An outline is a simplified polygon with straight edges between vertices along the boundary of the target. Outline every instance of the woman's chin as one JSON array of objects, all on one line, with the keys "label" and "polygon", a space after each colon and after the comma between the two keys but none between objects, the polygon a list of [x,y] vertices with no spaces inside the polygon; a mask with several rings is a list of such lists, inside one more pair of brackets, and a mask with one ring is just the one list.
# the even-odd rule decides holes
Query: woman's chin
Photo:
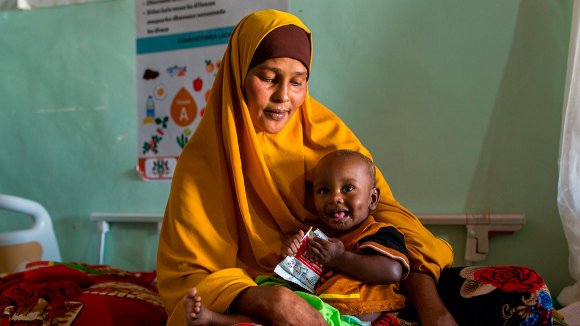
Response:
[{"label": "woman's chin", "polygon": [[276,134],[280,132],[286,125],[287,124],[287,120],[282,120],[278,121],[270,121],[262,128],[264,132],[271,134]]}]

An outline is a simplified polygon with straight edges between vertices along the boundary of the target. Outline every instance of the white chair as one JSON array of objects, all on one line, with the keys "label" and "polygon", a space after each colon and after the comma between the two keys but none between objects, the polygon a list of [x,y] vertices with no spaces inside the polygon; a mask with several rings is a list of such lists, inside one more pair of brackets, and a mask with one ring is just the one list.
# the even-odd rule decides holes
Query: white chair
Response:
[{"label": "white chair", "polygon": [[1,210],[11,211],[31,216],[34,220],[31,228],[27,229],[0,233],[0,273],[9,273],[15,271],[18,267],[24,263],[32,261],[42,260],[61,261],[61,256],[50,216],[44,207],[38,203],[28,199],[4,194],[0,194],[0,218],[2,218]]}]

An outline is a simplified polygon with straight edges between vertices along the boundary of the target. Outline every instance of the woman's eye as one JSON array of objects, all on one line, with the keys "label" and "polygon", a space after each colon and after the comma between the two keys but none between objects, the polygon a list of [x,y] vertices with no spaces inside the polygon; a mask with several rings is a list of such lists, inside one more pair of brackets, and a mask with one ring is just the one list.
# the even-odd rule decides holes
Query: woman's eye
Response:
[{"label": "woman's eye", "polygon": [[302,86],[303,84],[303,82],[296,81],[292,81],[290,82],[292,86]]},{"label": "woman's eye", "polygon": [[260,77],[260,80],[264,82],[271,83],[274,81],[274,78]]}]

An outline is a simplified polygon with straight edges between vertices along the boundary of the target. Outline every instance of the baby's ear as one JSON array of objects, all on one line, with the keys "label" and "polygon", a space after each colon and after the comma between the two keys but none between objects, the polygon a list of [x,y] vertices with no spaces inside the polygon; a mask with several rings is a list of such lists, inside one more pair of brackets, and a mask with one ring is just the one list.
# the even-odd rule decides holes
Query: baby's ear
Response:
[{"label": "baby's ear", "polygon": [[376,187],[374,187],[371,189],[370,200],[369,210],[371,211],[376,209],[377,208],[380,196],[380,189]]}]

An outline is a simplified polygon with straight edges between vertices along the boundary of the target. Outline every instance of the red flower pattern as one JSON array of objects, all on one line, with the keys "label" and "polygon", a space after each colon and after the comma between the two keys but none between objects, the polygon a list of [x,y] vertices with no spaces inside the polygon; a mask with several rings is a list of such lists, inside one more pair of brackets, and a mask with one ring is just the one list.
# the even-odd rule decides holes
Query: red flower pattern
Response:
[{"label": "red flower pattern", "polygon": [[388,313],[385,313],[382,315],[376,320],[372,323],[372,326],[400,326],[399,319],[394,316]]},{"label": "red flower pattern", "polygon": [[490,267],[478,269],[474,271],[474,279],[484,284],[490,284],[497,288],[507,292],[529,292],[538,290],[544,286],[544,282],[538,273],[528,268],[520,266],[502,266],[498,267]]}]

